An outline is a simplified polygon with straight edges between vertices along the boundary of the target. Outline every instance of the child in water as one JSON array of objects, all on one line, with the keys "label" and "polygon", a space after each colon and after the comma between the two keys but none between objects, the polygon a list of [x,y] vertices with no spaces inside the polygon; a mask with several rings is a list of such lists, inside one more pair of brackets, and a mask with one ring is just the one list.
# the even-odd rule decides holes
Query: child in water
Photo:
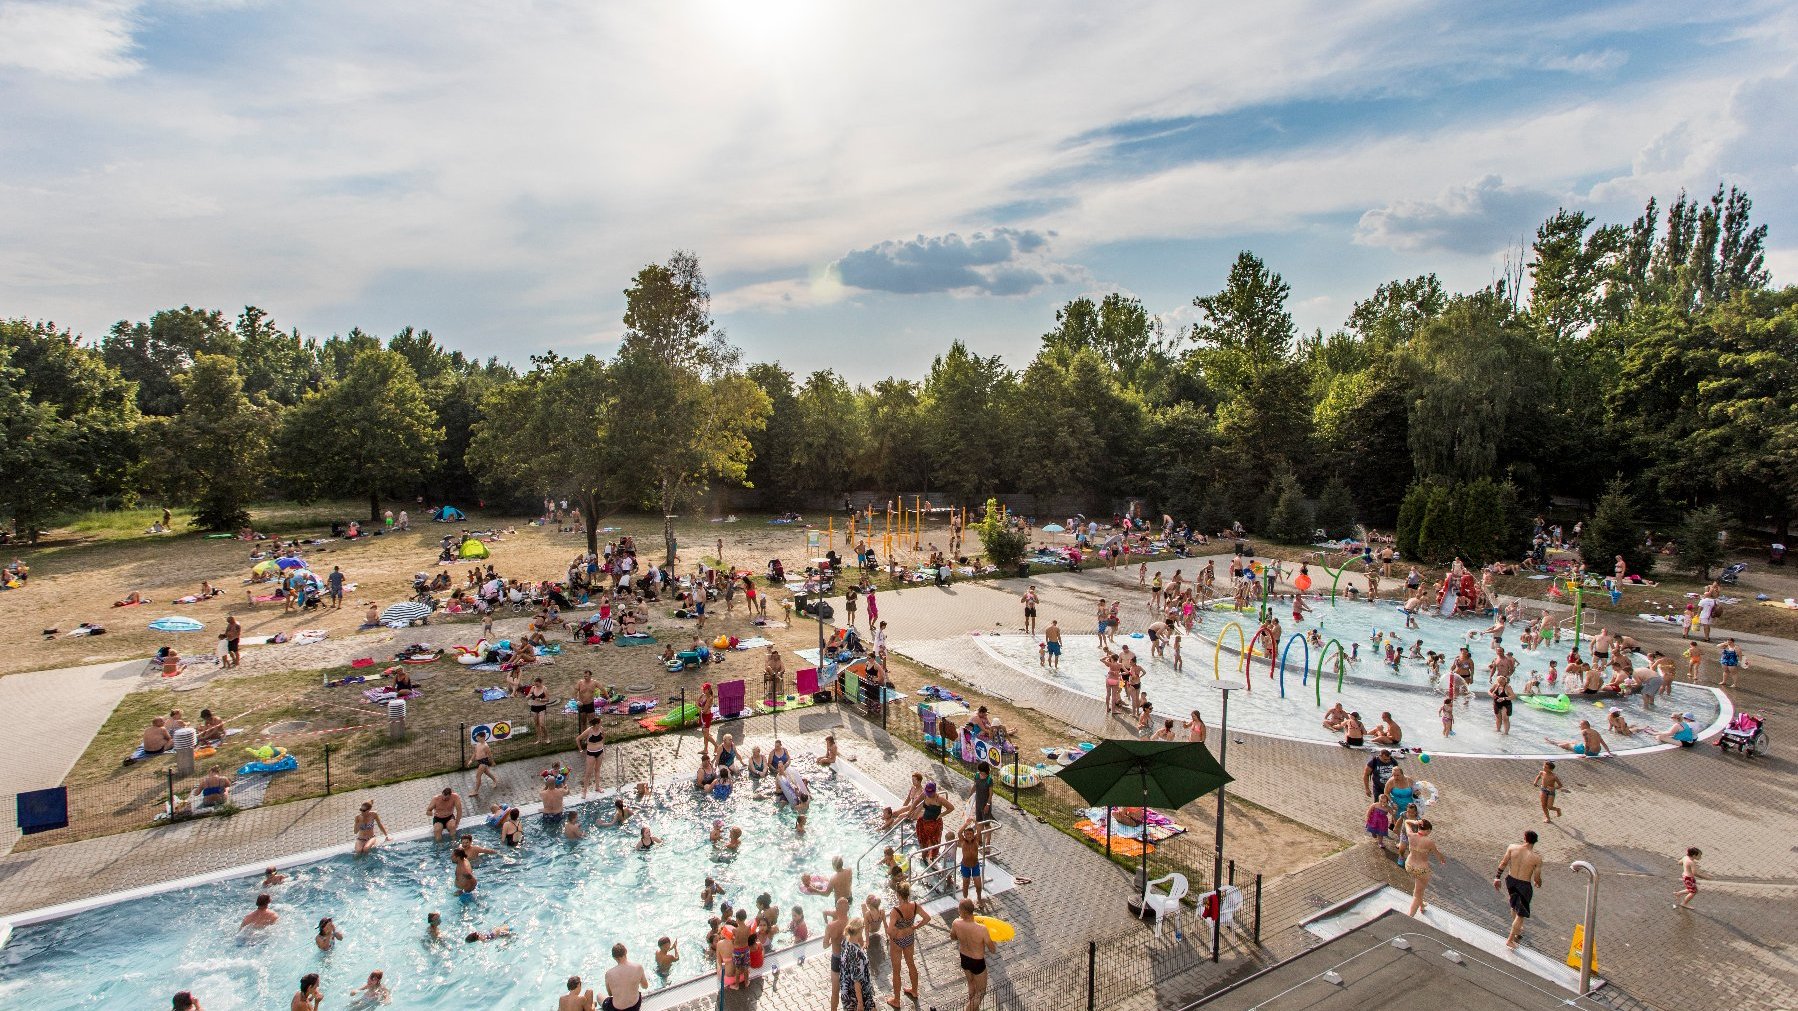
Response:
[{"label": "child in water", "polygon": [[1454,714],[1454,705],[1452,697],[1447,697],[1439,709],[1442,727],[1442,736],[1447,737],[1453,736]]}]

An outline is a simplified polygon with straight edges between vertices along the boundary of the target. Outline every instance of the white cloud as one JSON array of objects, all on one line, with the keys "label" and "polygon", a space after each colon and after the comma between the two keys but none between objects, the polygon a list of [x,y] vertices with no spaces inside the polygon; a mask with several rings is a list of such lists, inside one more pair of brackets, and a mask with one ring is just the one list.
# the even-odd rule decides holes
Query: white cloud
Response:
[{"label": "white cloud", "polygon": [[1512,244],[1520,234],[1526,234],[1556,203],[1549,194],[1504,185],[1502,178],[1490,174],[1469,185],[1449,187],[1431,199],[1402,199],[1364,212],[1355,229],[1354,240],[1357,244],[1409,251],[1426,250],[1479,254],[1488,253]]},{"label": "white cloud", "polygon": [[[1393,244],[1418,243],[1428,193],[1491,174],[1519,192],[1561,193],[1614,175],[1671,122],[1692,121],[1655,162],[1673,166],[1714,136],[1703,115],[1722,106],[1741,72],[1736,64],[1642,85],[1623,97],[1525,107],[1503,117],[1441,124],[1381,123],[1332,144],[1223,157],[1197,152],[1187,163],[1133,174],[1090,172],[1104,145],[1069,143],[1122,122],[1213,115],[1284,102],[1372,95],[1558,59],[1587,73],[1615,69],[1605,46],[1569,56],[1558,24],[1458,20],[1419,0],[1348,6],[1313,0],[1270,8],[1192,7],[1138,0],[1101,9],[1068,3],[1019,11],[934,1],[888,8],[793,1],[695,0],[628,10],[564,2],[443,8],[414,1],[254,6],[217,15],[234,44],[209,38],[205,3],[178,0],[185,35],[147,35],[142,52],[130,32],[169,13],[166,4],[0,0],[0,160],[0,282],[9,312],[54,317],[96,334],[114,319],[188,301],[230,308],[250,299],[313,331],[421,323],[485,338],[481,352],[513,353],[506,340],[602,340],[616,329],[621,290],[638,267],[679,247],[696,249],[713,275],[751,279],[716,293],[720,313],[809,309],[859,297],[828,265],[898,236],[991,233],[983,208],[1025,204],[1043,208],[1007,226],[1057,235],[1055,261],[1075,283],[1091,283],[1070,265],[1098,247],[1155,239],[1258,235],[1383,207]],[[1671,1],[1647,3],[1632,25],[1689,16]],[[1328,237],[1346,245],[1349,229],[1338,221]],[[997,276],[958,292],[1004,287]]]},{"label": "white cloud", "polygon": [[56,0],[5,0],[0,3],[0,68],[15,68],[71,80],[114,78],[139,70],[132,37],[135,3],[99,1],[82,3]]}]

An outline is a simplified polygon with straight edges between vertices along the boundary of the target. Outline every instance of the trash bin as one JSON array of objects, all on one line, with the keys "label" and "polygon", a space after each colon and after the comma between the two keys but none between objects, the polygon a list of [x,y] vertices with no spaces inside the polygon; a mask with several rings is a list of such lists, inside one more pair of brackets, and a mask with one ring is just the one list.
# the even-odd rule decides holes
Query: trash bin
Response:
[{"label": "trash bin", "polygon": [[1773,565],[1783,565],[1784,563],[1787,549],[1785,544],[1776,542],[1769,545],[1769,563]]}]

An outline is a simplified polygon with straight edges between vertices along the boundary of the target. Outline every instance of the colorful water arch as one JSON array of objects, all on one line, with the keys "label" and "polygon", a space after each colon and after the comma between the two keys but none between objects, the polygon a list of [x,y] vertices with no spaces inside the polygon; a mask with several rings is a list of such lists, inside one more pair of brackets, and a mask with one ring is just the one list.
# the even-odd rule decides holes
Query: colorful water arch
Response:
[{"label": "colorful water arch", "polygon": [[1287,641],[1281,652],[1279,664],[1279,681],[1281,698],[1285,698],[1284,678],[1287,665],[1287,658],[1291,647],[1295,641],[1304,648],[1304,659],[1301,665],[1301,672],[1307,672],[1309,668],[1309,649],[1308,642],[1304,634],[1295,632]]},{"label": "colorful water arch", "polygon": [[1346,651],[1337,639],[1331,638],[1321,649],[1313,680],[1316,694],[1316,704],[1320,709],[1322,705],[1321,687],[1325,662],[1329,655],[1330,647],[1336,647],[1337,665],[1337,692],[1341,693],[1346,662]]},{"label": "colorful water arch", "polygon": [[[1221,653],[1225,634],[1233,630],[1237,634],[1240,652],[1244,655],[1244,661],[1246,665],[1250,648],[1246,636],[1240,623],[1231,620],[1223,626],[1218,635],[1214,649],[1214,680],[1221,680]],[[1249,685],[1252,691],[1252,679],[1247,677],[1245,665],[1245,685]]]},{"label": "colorful water arch", "polygon": [[1336,603],[1337,590],[1340,579],[1350,565],[1355,562],[1363,562],[1365,568],[1365,562],[1363,556],[1353,556],[1344,561],[1340,568],[1333,570],[1326,564],[1320,562],[1325,571],[1332,576],[1330,600],[1333,607]]}]

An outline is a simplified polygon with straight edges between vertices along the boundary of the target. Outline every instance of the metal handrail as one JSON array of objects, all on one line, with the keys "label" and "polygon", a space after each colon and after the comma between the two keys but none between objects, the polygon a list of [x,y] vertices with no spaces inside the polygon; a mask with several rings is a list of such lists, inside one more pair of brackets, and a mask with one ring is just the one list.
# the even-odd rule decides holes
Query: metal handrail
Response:
[{"label": "metal handrail", "polygon": [[[911,824],[910,820],[905,818],[898,818],[893,825],[886,830],[861,854],[857,857],[854,863],[854,874],[859,880],[863,861],[877,848],[881,848],[886,842],[889,837]],[[903,852],[902,847],[895,847],[896,853]]]}]

